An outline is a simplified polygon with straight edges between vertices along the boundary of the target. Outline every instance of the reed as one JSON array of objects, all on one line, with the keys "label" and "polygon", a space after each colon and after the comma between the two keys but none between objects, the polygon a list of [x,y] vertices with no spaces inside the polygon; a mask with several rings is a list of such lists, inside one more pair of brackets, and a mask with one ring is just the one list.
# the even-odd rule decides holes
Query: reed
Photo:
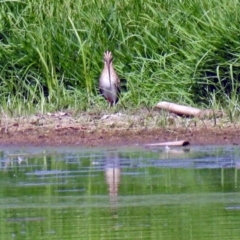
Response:
[{"label": "reed", "polygon": [[121,78],[126,78],[128,90],[122,97],[121,102],[127,103],[128,107],[136,108],[144,106],[152,106],[160,100],[177,102],[181,104],[190,104],[199,107],[203,106],[212,107],[212,103],[227,108],[231,105],[234,113],[239,109],[238,103],[240,64],[239,65],[240,49],[239,35],[240,11],[239,1],[233,0],[203,0],[175,1],[127,0],[119,2],[113,1],[80,0],[51,1],[47,2],[43,0],[15,1],[6,0],[1,2],[0,15],[0,76],[1,84],[0,103],[2,107],[19,114],[37,111],[43,112],[69,108],[82,110],[91,108],[92,104],[105,106],[98,101],[105,101],[98,96],[97,86],[99,75],[103,66],[102,55],[105,50],[113,51],[115,67]]}]

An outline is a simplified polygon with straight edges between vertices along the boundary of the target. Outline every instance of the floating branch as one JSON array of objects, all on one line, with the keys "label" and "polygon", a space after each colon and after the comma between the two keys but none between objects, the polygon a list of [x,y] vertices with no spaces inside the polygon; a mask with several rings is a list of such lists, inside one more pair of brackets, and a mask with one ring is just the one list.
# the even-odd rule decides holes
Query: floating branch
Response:
[{"label": "floating branch", "polygon": [[183,141],[176,141],[168,142],[156,143],[150,144],[146,144],[144,145],[148,147],[161,146],[185,146],[190,145],[190,142],[186,140],[181,140]]}]

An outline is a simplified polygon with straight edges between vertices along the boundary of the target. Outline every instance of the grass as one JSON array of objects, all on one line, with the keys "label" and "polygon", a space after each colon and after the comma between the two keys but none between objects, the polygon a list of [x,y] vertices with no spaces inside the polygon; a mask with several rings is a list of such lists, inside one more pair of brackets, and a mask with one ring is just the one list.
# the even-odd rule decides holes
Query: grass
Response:
[{"label": "grass", "polygon": [[94,106],[106,107],[107,103],[99,96],[97,90],[98,80],[103,64],[102,59],[103,53],[106,49],[113,51],[115,68],[121,78],[127,79],[127,92],[123,93],[121,101],[130,108],[152,107],[160,100],[169,101],[201,107],[217,107],[230,109],[231,117],[238,115],[239,109],[238,101],[240,65],[239,61],[240,53],[240,32],[239,28],[240,18],[240,3],[235,0],[211,0],[169,1],[139,0],[111,1],[81,0],[49,1],[39,0],[19,1],[5,0],[1,2],[0,17],[0,80],[1,85],[0,102],[2,109],[14,114],[20,115],[25,113],[55,111],[61,109],[88,110]]}]

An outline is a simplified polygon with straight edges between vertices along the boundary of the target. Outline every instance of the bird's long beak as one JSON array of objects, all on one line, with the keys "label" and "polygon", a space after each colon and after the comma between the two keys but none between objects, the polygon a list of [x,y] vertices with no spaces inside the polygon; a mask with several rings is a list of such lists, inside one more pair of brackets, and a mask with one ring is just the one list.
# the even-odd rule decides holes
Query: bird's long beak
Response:
[{"label": "bird's long beak", "polygon": [[110,88],[111,86],[111,79],[110,66],[110,62],[108,60],[107,65],[109,78]]}]

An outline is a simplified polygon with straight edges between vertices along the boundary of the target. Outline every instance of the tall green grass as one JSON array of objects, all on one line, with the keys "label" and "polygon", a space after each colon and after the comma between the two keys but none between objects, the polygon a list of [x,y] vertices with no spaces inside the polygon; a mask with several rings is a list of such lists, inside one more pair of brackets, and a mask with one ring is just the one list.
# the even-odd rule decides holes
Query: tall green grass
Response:
[{"label": "tall green grass", "polygon": [[199,106],[211,106],[215,101],[223,107],[231,103],[237,109],[240,67],[239,59],[240,55],[240,5],[238,0],[188,0],[169,1],[139,0],[107,1],[93,0],[56,0],[52,1],[40,0],[16,1],[5,0],[1,1],[0,14],[0,103],[3,108],[21,114],[25,112],[39,111],[43,112],[69,108],[82,110],[90,108],[95,105],[104,106],[104,100],[98,96],[97,86],[99,77],[103,64],[102,59],[103,53],[106,49],[113,51],[115,67],[120,77],[127,79],[128,91],[123,94],[122,101],[130,107],[153,106],[156,102],[163,100]]}]

